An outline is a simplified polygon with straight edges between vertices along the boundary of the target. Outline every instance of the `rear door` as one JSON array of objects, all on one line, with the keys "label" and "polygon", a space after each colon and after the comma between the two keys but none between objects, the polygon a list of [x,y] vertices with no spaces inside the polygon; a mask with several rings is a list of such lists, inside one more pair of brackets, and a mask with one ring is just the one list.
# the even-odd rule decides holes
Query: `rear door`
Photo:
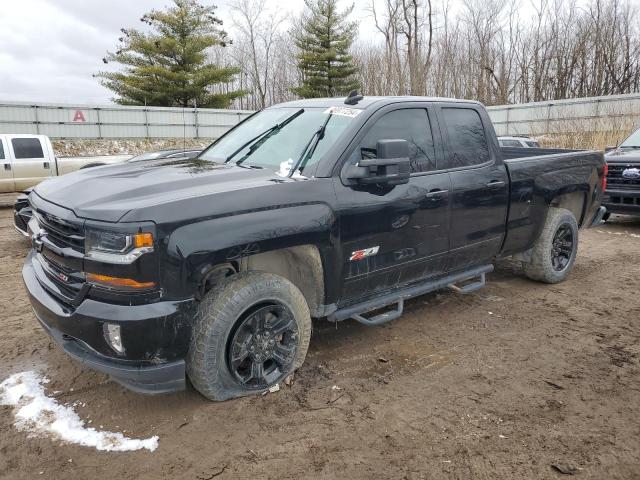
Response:
[{"label": "rear door", "polygon": [[505,235],[508,200],[508,178],[506,170],[498,154],[492,127],[482,108],[473,104],[454,103],[441,105],[438,111],[441,127],[445,141],[445,163],[450,175],[452,184],[450,244],[448,271],[457,270],[487,262],[499,253]]},{"label": "rear door", "polygon": [[16,190],[22,190],[37,184],[44,180],[53,174],[53,167],[47,145],[38,137],[25,137],[8,137],[13,159],[13,177]]},{"label": "rear door", "polygon": [[438,170],[438,162],[442,160],[443,154],[438,125],[430,106],[413,102],[385,107],[372,116],[354,141],[346,161],[352,163],[375,154],[376,142],[385,139],[406,139],[410,145],[411,176],[408,184],[389,187],[353,185],[345,185],[340,178],[335,178],[335,187],[339,204],[338,208],[343,266],[343,279],[342,304],[354,302],[425,277],[437,275],[444,271],[449,247],[450,182],[448,173]]},{"label": "rear door", "polygon": [[15,192],[12,168],[12,164],[4,138],[0,135],[0,193]]}]

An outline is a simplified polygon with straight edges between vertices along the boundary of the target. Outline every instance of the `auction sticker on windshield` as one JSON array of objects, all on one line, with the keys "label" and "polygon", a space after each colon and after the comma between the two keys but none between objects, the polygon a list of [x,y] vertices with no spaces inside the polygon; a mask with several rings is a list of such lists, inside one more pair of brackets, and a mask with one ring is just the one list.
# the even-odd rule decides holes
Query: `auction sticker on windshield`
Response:
[{"label": "auction sticker on windshield", "polygon": [[358,109],[353,109],[346,107],[330,107],[322,113],[329,114],[354,118],[363,111]]}]

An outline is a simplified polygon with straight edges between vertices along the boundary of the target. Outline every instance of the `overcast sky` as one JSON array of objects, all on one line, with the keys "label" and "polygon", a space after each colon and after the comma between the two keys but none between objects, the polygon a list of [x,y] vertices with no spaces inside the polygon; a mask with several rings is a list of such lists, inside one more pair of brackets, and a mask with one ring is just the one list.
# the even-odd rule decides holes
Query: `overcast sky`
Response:
[{"label": "overcast sky", "polygon": [[[109,103],[112,93],[101,86],[92,74],[105,68],[101,60],[107,50],[114,50],[122,27],[141,27],[140,16],[152,9],[160,9],[169,4],[171,0],[4,0],[0,9],[2,20],[0,28],[0,101],[38,101],[82,103]],[[228,0],[219,0],[213,2],[219,6],[217,14],[224,22],[226,31],[231,31]],[[277,4],[284,11],[298,13],[303,5],[303,0],[278,0]],[[369,0],[356,0],[356,10],[361,9]],[[370,30],[371,26],[366,20],[360,30]]]}]

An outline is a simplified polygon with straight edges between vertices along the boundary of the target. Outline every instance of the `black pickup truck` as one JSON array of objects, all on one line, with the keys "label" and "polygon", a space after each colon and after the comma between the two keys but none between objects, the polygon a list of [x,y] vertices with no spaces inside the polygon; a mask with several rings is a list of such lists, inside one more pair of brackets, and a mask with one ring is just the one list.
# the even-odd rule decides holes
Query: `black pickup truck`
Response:
[{"label": "black pickup truck", "polygon": [[640,130],[636,130],[617,147],[606,153],[605,157],[608,167],[607,186],[603,201],[607,211],[604,218],[606,221],[611,213],[640,216]]},{"label": "black pickup truck", "polygon": [[302,100],[278,105],[256,113],[217,140],[196,159],[154,161],[94,168],[48,180],[37,186],[28,199],[35,216],[28,225],[33,244],[22,273],[38,321],[70,355],[132,389],[150,394],[184,389],[187,377],[204,396],[217,401],[267,390],[298,368],[306,357],[314,317],[334,322],[350,319],[374,326],[401,316],[405,299],[447,287],[464,294],[482,287],[497,258],[516,256],[529,278],[548,283],[561,282],[571,270],[577,254],[578,228],[600,222],[605,165],[602,152],[501,148],[484,107],[477,102],[415,97],[364,97],[352,95],[345,99]]}]

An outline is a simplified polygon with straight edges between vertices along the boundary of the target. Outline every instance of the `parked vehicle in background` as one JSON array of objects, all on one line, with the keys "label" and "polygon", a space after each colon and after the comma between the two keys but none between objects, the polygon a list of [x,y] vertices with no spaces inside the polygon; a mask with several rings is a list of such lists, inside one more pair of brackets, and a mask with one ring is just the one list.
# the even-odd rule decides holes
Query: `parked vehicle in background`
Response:
[{"label": "parked vehicle in background", "polygon": [[510,147],[533,148],[540,148],[540,143],[535,139],[530,137],[522,136],[524,137],[516,136],[499,136],[498,139],[499,145],[502,147]]},{"label": "parked vehicle in background", "polygon": [[193,160],[124,164],[73,173],[38,185],[28,198],[35,214],[28,226],[33,245],[23,268],[23,278],[37,319],[67,354],[136,391],[155,393],[184,389],[187,377],[203,395],[216,401],[263,392],[284,379],[303,363],[311,337],[312,317],[336,322],[351,318],[366,325],[379,325],[401,316],[405,299],[447,287],[464,294],[482,287],[497,258],[514,256],[530,279],[553,284],[566,279],[576,259],[579,229],[599,222],[605,210],[600,205],[606,171],[602,152],[542,150],[543,156],[530,156],[531,149],[511,148],[506,160],[484,106],[476,102],[416,97],[364,97],[354,94],[345,99],[307,99],[269,107],[234,127]]},{"label": "parked vehicle in background", "polygon": [[126,161],[129,163],[170,158],[173,159],[184,159],[195,158],[201,153],[202,149],[200,148],[195,148],[183,149],[173,148],[171,149],[167,149],[143,153],[130,158]]},{"label": "parked vehicle in background", "polygon": [[640,128],[623,141],[617,148],[611,149],[604,155],[608,166],[607,186],[603,202],[607,209],[607,213],[604,219],[608,219],[611,213],[640,216]]},{"label": "parked vehicle in background", "polygon": [[28,200],[28,197],[34,187],[30,187],[21,193],[16,199],[14,203],[14,229],[21,234],[28,237],[27,226],[33,215],[31,207]]},{"label": "parked vehicle in background", "polygon": [[122,162],[128,159],[131,155],[56,158],[50,139],[44,135],[18,134],[0,134],[0,193],[19,192],[35,185],[48,178],[65,174],[79,169]]},{"label": "parked vehicle in background", "polygon": [[[173,159],[177,160],[194,158],[201,153],[202,149],[165,149],[157,151],[147,152],[130,158],[125,162],[130,163],[163,159]],[[14,228],[24,236],[28,236],[27,229],[28,222],[32,217],[32,209],[28,202],[28,196],[34,188],[30,187],[22,192],[16,199],[14,206]]]}]

